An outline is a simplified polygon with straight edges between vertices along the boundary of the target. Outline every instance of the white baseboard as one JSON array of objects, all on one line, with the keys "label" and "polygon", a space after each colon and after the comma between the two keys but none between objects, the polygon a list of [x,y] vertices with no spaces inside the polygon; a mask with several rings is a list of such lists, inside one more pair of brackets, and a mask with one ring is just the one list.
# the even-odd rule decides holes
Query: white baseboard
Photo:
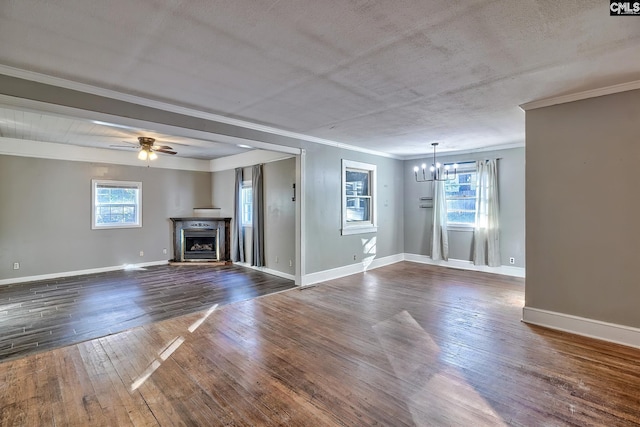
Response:
[{"label": "white baseboard", "polygon": [[317,283],[335,279],[354,274],[361,273],[365,271],[396,263],[404,260],[403,254],[396,254],[387,257],[379,258],[369,257],[358,263],[308,274],[302,277],[301,284],[302,287],[308,286]]},{"label": "white baseboard", "polygon": [[57,278],[99,273],[120,270],[142,268],[152,266],[168,264],[168,260],[163,260],[157,261],[133,264],[128,264],[81,270],[63,272],[39,275],[19,277],[8,279],[4,279],[0,280],[0,285],[15,284],[33,281],[53,279]]},{"label": "white baseboard", "polygon": [[234,265],[243,266],[241,267],[250,268],[256,270],[286,279],[290,280],[295,281],[295,277],[294,275],[282,272],[265,267],[252,266],[248,263],[238,262],[233,262]]},{"label": "white baseboard", "polygon": [[524,306],[523,310],[522,321],[526,323],[547,327],[553,329],[602,340],[637,348],[640,348],[640,329],[623,325],[615,324],[577,316],[534,308]]},{"label": "white baseboard", "polygon": [[460,269],[491,273],[517,277],[525,278],[526,269],[521,267],[515,267],[503,265],[498,267],[491,267],[484,265],[474,265],[472,261],[453,259],[449,259],[448,261],[434,260],[429,256],[416,254],[404,253],[404,260],[407,261]]}]

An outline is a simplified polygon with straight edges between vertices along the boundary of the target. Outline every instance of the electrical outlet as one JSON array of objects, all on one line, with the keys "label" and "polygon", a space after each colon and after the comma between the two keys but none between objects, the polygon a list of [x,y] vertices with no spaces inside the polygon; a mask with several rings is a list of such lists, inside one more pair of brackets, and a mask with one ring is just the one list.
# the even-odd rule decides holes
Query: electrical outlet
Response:
[{"label": "electrical outlet", "polygon": [[166,255],[168,252],[166,248],[163,248],[163,249],[162,253]]},{"label": "electrical outlet", "polygon": [[353,255],[353,259],[355,262],[356,258],[356,254]]},{"label": "electrical outlet", "polygon": [[515,259],[514,257],[510,257],[509,259],[509,263],[512,265],[515,264]]},{"label": "electrical outlet", "polygon": [[18,270],[20,267],[20,263],[18,262],[14,262],[13,264],[13,268],[14,270]]},{"label": "electrical outlet", "polygon": [[292,267],[292,260],[289,261],[289,266]]},{"label": "electrical outlet", "polygon": [[139,256],[142,257],[144,256],[144,251],[141,250],[139,253]]}]

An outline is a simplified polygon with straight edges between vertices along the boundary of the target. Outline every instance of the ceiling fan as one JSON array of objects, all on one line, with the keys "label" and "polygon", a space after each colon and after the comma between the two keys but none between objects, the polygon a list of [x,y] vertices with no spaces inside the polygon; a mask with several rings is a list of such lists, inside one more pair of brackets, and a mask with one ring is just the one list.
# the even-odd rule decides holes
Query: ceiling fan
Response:
[{"label": "ceiling fan", "polygon": [[[155,160],[157,156],[156,152],[161,153],[173,155],[177,154],[177,152],[173,151],[172,147],[165,145],[155,145],[155,138],[149,137],[138,137],[139,145],[139,151],[138,158],[141,160]],[[112,145],[112,147],[118,147],[133,148],[130,146],[116,146]]]}]

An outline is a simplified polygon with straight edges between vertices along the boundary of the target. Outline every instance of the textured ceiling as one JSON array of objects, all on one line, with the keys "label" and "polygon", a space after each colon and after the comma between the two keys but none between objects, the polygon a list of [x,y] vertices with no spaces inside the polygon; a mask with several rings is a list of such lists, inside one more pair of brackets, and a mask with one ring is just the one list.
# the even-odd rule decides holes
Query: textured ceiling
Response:
[{"label": "textured ceiling", "polygon": [[0,3],[0,64],[36,72],[273,127],[402,156],[427,152],[428,143],[439,140],[444,151],[524,143],[524,114],[517,105],[538,99],[640,79],[640,17],[611,17],[605,0],[455,1],[400,0],[364,1],[327,0],[269,1],[241,0],[227,1],[111,0],[56,1],[6,0]]}]

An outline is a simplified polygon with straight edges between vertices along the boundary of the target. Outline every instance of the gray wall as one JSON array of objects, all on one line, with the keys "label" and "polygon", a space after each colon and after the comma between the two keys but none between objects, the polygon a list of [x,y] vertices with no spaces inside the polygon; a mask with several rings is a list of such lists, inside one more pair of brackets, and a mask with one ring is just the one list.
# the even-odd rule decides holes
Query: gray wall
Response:
[{"label": "gray wall", "polygon": [[[515,257],[515,267],[525,267],[525,148],[516,148],[504,150],[490,151],[449,156],[438,156],[439,161],[448,162],[459,162],[493,158],[500,158],[498,165],[500,213],[500,246],[503,265],[509,265],[509,257]],[[407,254],[431,255],[430,243],[432,218],[432,209],[419,207],[421,203],[419,199],[424,196],[432,196],[432,185],[428,183],[416,183],[412,167],[425,163],[429,164],[432,160],[432,156],[428,156],[423,159],[405,161],[402,173],[405,181],[404,218],[404,247]],[[459,231],[449,229],[449,259],[472,260],[473,231],[469,230]]]},{"label": "gray wall", "polygon": [[526,115],[527,197],[527,257],[526,306],[640,328],[638,267],[640,263],[638,240],[640,233],[638,186],[638,166],[640,162],[640,90],[616,94],[527,111]]},{"label": "gray wall", "polygon": [[[295,204],[291,199],[293,194],[292,185],[295,181],[295,170],[296,158],[292,158],[280,161],[267,163],[263,167],[265,211],[265,259],[267,268],[289,274],[295,275]],[[233,170],[212,173],[212,202],[215,207],[220,207],[224,216],[233,217],[233,210],[234,196],[233,191],[235,179],[235,174]],[[252,231],[251,227],[245,227],[245,249],[247,262],[251,261],[251,245]],[[244,180],[251,180],[252,175],[250,166],[243,169]]]},{"label": "gray wall", "polygon": [[295,172],[296,158],[292,158],[281,161],[267,163],[263,166],[265,210],[265,256],[266,266],[271,269],[294,275],[295,271],[295,203],[292,199],[293,194],[292,185],[295,181]]},{"label": "gray wall", "polygon": [[[169,217],[185,215],[192,216],[192,208],[210,205],[211,186],[210,173],[42,159],[0,155],[0,279],[29,276],[171,259],[171,224]],[[143,227],[135,229],[91,230],[91,178],[137,181],[143,182]],[[13,262],[20,262],[20,270],[12,270]],[[165,247],[169,252],[165,255],[162,251]],[[142,249],[144,257],[138,256]]]},{"label": "gray wall", "polygon": [[[307,148],[306,173],[306,274],[353,264],[373,255],[378,258],[402,253],[404,248],[403,219],[403,202],[404,194],[403,165],[402,161],[315,144]],[[341,236],[341,162],[343,158],[349,160],[363,162],[377,165],[377,193],[378,231],[375,233]],[[367,245],[375,243],[374,253],[367,253]]]}]

